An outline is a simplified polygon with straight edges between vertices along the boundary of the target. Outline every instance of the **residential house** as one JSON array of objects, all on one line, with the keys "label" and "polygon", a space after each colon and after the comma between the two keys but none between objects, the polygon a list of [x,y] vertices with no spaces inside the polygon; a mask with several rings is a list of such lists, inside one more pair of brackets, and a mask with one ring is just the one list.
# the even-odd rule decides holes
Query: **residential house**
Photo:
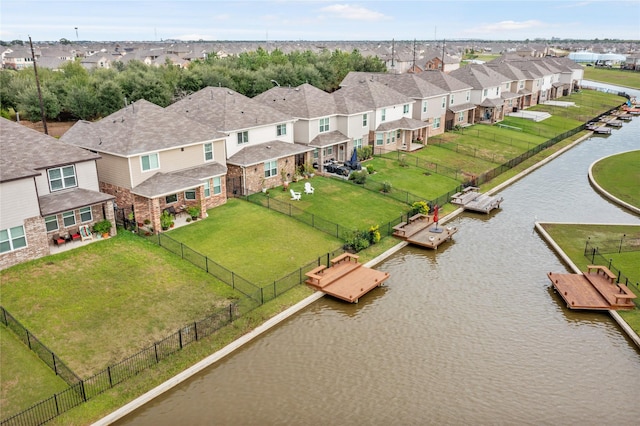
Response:
[{"label": "residential house", "polygon": [[311,160],[316,168],[322,172],[324,163],[333,160],[341,162],[349,159],[354,148],[358,148],[368,141],[369,133],[368,119],[373,111],[361,105],[354,103],[345,104],[338,101],[330,94],[309,84],[304,84],[294,88],[275,87],[252,98],[272,107],[291,117],[296,119],[293,126],[293,136],[296,143],[306,145],[313,148]]},{"label": "residential house", "polygon": [[[442,71],[432,70],[418,74],[419,77],[444,90],[447,94],[445,120],[444,130],[451,130],[455,125],[464,127],[475,123],[475,113],[476,105],[471,102],[471,90],[474,88],[470,85],[465,83]],[[428,108],[432,108],[432,104],[428,104]]]},{"label": "residential house", "polygon": [[21,69],[28,68],[33,66],[33,56],[37,61],[40,56],[40,49],[34,49],[34,55],[32,56],[31,50],[28,48],[9,48],[2,53],[3,68],[19,70]]},{"label": "residential house", "polygon": [[414,99],[393,89],[387,85],[370,76],[362,76],[354,78],[347,75],[341,84],[341,88],[334,92],[334,96],[350,99],[373,111],[372,118],[368,120],[369,130],[369,144],[373,145],[374,150],[385,151],[420,149],[422,145],[413,143],[413,141],[424,135],[429,124],[413,118]]},{"label": "residential house", "polygon": [[224,87],[207,87],[182,99],[167,107],[168,111],[178,113],[195,121],[210,126],[223,134],[226,149],[227,181],[227,189],[231,195],[244,195],[259,191],[263,188],[271,188],[290,181],[293,177],[296,169],[310,160],[309,155],[315,149],[307,145],[294,143],[294,118],[260,102]]},{"label": "residential house", "polygon": [[[505,113],[511,112],[515,112],[524,108],[530,106],[531,92],[526,88],[527,76],[511,62],[497,61],[492,61],[484,65],[495,70],[500,74],[504,76],[508,79],[505,83],[501,95],[505,103]],[[524,102],[528,99],[527,103]]]},{"label": "residential house", "polygon": [[504,100],[501,95],[509,79],[486,65],[472,64],[451,72],[451,76],[471,86],[472,86],[470,101],[476,105],[474,121],[476,122],[493,123],[502,121],[504,117]]},{"label": "residential house", "polygon": [[423,60],[424,66],[423,68],[425,71],[430,70],[438,70],[447,73],[460,68],[460,58],[452,56],[442,50],[436,49],[428,49],[424,54]]},{"label": "residential house", "polygon": [[226,172],[224,135],[217,132],[210,126],[190,120],[181,114],[163,108],[145,100],[140,100],[96,122],[79,121],[61,137],[62,141],[100,154],[102,158],[96,162],[101,190],[114,196],[119,209],[133,213],[137,222],[149,221],[153,230],[161,230],[160,215],[166,210],[176,214],[184,212],[190,207],[200,207],[200,217],[206,217],[206,210],[226,203],[225,178]]},{"label": "residential house", "polygon": [[111,234],[115,234],[113,196],[100,192],[96,165],[99,155],[61,142],[54,138],[6,119],[0,118],[0,223],[0,269],[51,254],[55,242],[63,243],[79,237],[79,228],[84,225],[91,227],[95,222],[106,219],[112,222]]},{"label": "residential house", "polygon": [[112,61],[111,55],[99,52],[94,55],[83,57],[80,62],[83,67],[87,69],[106,68],[110,68]]}]

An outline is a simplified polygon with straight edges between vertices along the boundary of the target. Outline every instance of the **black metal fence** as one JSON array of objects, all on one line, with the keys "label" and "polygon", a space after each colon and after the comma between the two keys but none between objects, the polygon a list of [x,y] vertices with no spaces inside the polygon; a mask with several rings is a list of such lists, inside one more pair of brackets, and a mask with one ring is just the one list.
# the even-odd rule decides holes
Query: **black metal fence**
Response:
[{"label": "black metal fence", "polygon": [[[627,252],[640,250],[637,246],[626,246],[631,249],[623,250],[624,240],[621,242],[620,240],[616,241],[603,242],[606,250],[614,249],[606,253],[601,252],[599,248],[600,242],[597,242],[598,246],[588,240],[586,241],[584,252],[584,256],[593,264],[605,266],[613,273],[616,275],[616,282],[621,283],[635,290],[637,295],[640,290],[640,282],[629,279],[621,270],[614,266],[612,258],[607,259],[603,254],[621,253],[627,250]],[[639,306],[640,302],[637,298],[633,300],[636,306]],[[614,243],[618,243],[618,249],[614,248]]]},{"label": "black metal fence", "polygon": [[110,366],[93,376],[83,380],[62,363],[56,355],[42,344],[25,328],[4,309],[0,307],[2,322],[18,336],[25,336],[22,340],[51,368],[71,386],[67,389],[48,398],[19,413],[1,421],[0,425],[39,425],[45,423],[76,406],[98,395],[154,365],[192,343],[208,336],[231,322],[243,314],[255,308],[255,303],[246,303],[247,300],[233,303],[216,311],[202,320],[191,323],[181,328],[176,332],[116,364]]}]

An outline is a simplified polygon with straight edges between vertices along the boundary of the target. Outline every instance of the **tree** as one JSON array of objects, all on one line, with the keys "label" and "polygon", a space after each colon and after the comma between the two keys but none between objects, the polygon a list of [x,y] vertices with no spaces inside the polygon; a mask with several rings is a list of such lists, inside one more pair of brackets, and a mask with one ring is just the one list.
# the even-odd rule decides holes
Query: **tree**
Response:
[{"label": "tree", "polygon": [[[19,96],[18,101],[18,110],[29,120],[34,122],[42,120],[41,110],[36,85],[30,87]],[[49,90],[45,87],[41,88],[44,109],[46,118],[51,119],[55,118],[59,115],[61,110],[59,102],[56,96]]]},{"label": "tree", "polygon": [[97,111],[99,116],[106,116],[124,107],[124,96],[121,88],[115,81],[107,80],[99,83],[96,91],[97,93]]},{"label": "tree", "polygon": [[99,113],[98,110],[98,106],[95,91],[91,89],[87,84],[83,86],[77,86],[70,89],[65,101],[65,109],[75,117],[84,120],[97,117]]}]

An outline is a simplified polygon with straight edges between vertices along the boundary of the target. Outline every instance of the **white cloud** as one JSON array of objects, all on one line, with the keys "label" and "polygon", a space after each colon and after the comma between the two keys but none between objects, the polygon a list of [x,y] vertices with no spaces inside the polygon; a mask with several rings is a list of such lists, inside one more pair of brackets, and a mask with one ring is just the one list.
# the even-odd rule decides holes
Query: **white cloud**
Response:
[{"label": "white cloud", "polygon": [[491,23],[472,28],[467,31],[467,33],[482,34],[500,33],[536,29],[546,27],[546,25],[540,21],[535,20],[519,21],[507,20],[495,23]]},{"label": "white cloud", "polygon": [[359,6],[344,4],[336,4],[327,6],[320,9],[321,11],[332,15],[337,18],[351,20],[368,21],[370,22],[387,20],[392,19],[382,13]]}]

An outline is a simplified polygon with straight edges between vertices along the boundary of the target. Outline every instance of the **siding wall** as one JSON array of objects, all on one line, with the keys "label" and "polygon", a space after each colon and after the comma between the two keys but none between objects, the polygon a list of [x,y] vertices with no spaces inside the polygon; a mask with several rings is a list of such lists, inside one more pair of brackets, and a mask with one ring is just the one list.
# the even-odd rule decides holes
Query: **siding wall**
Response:
[{"label": "siding wall", "polygon": [[6,182],[0,184],[0,199],[3,201],[0,204],[0,230],[22,225],[25,219],[31,217],[40,216],[40,212],[37,194],[33,178],[27,178],[14,181]]}]

